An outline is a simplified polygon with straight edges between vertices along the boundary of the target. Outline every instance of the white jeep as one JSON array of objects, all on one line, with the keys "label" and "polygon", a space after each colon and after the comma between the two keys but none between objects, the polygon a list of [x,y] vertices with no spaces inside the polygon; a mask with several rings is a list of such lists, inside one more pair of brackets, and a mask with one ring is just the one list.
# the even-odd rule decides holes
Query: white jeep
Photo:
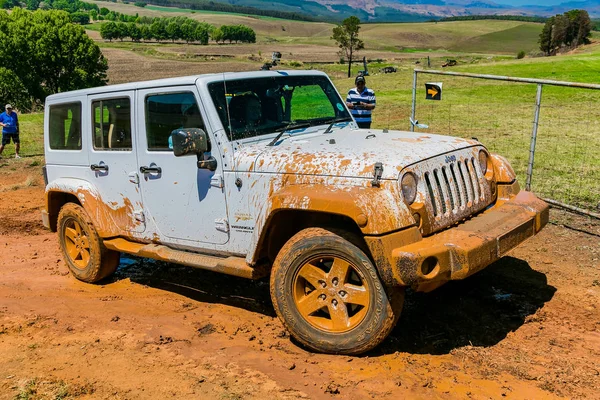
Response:
[{"label": "white jeep", "polygon": [[96,282],[115,272],[122,252],[254,279],[269,276],[273,307],[289,331],[300,342],[315,351],[356,355],[377,346],[391,331],[399,317],[406,287],[428,292],[450,280],[462,279],[488,266],[518,244],[539,232],[548,221],[548,206],[532,194],[520,190],[514,172],[505,158],[489,153],[480,142],[453,137],[398,131],[358,129],[343,100],[325,73],[309,71],[264,71],[194,76],[109,86],[57,94],[47,97],[45,116],[46,206],[42,213],[44,225],[57,233],[67,266],[75,277],[86,282]]}]

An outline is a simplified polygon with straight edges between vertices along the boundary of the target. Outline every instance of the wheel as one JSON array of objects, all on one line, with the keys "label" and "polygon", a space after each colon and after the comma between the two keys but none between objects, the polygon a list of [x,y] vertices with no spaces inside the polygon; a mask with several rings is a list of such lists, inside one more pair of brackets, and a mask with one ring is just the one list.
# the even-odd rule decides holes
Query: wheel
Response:
[{"label": "wheel", "polygon": [[60,246],[67,265],[71,273],[79,280],[91,283],[96,282],[111,275],[116,269],[119,263],[120,253],[106,249],[98,235],[88,214],[81,206],[73,203],[68,203],[62,207],[58,217],[58,233]]},{"label": "wheel", "polygon": [[375,266],[361,249],[337,234],[321,228],[309,228],[298,233],[287,242],[276,257],[271,274],[270,292],[276,313],[295,339],[310,349],[320,352],[352,355],[368,351],[382,342],[392,330],[399,317],[404,297],[404,288],[391,288],[386,290],[379,279]]}]

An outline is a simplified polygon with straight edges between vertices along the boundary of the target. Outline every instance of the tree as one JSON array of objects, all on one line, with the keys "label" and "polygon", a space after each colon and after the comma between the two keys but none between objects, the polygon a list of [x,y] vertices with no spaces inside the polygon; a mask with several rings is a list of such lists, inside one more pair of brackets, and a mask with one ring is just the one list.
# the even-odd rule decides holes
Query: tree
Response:
[{"label": "tree", "polygon": [[224,40],[223,37],[223,31],[220,29],[222,28],[217,28],[213,30],[211,34],[211,38],[216,42],[219,43],[219,42]]},{"label": "tree", "polygon": [[73,22],[81,25],[85,25],[89,23],[90,19],[89,14],[85,12],[75,12],[70,14]]},{"label": "tree", "polygon": [[172,42],[179,39],[181,35],[180,29],[178,24],[174,21],[172,21],[166,26],[165,31],[166,29],[167,38],[172,40]]},{"label": "tree", "polygon": [[19,78],[16,73],[6,68],[0,67],[0,103],[5,104],[9,103],[22,112],[26,112],[31,110],[32,102],[27,90]]},{"label": "tree", "polygon": [[100,32],[101,38],[105,40],[107,39],[110,41],[118,37],[118,32],[116,23],[111,21],[112,22],[103,23],[100,27]]},{"label": "tree", "polygon": [[87,35],[83,27],[72,23],[68,13],[56,10],[32,12],[15,8],[11,14],[0,12],[0,66],[17,73],[32,100],[42,102],[49,94],[107,84],[106,73],[108,65],[99,48]]},{"label": "tree", "polygon": [[539,40],[540,48],[547,56],[551,55],[552,45],[552,31],[554,23],[554,17],[550,17],[546,22],[541,32]]},{"label": "tree", "polygon": [[137,24],[133,23],[129,23],[128,25],[129,37],[131,37],[132,41],[139,42],[142,37],[142,32],[140,28]]},{"label": "tree", "polygon": [[572,49],[577,47],[582,44],[590,44],[589,38],[591,33],[592,25],[589,15],[586,10],[570,10],[561,15],[560,14],[550,18],[546,21],[539,39],[540,49],[547,55],[554,55],[564,46]]},{"label": "tree", "polygon": [[348,77],[351,77],[351,66],[354,53],[364,48],[364,44],[362,40],[358,38],[360,27],[360,19],[354,16],[351,16],[343,21],[342,24],[333,28],[333,34],[331,37],[336,43],[340,49],[340,53],[345,54],[348,61]]}]

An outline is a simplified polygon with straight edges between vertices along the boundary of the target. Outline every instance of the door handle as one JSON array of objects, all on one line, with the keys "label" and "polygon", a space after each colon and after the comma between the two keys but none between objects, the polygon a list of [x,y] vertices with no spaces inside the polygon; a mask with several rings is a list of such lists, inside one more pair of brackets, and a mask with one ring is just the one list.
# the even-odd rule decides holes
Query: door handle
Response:
[{"label": "door handle", "polygon": [[102,164],[93,164],[89,166],[92,171],[103,171],[108,172],[109,168],[108,165]]},{"label": "door handle", "polygon": [[162,172],[162,168],[157,166],[147,167],[149,166],[141,166],[140,168],[140,172],[144,174],[147,173],[154,173],[161,174]]}]

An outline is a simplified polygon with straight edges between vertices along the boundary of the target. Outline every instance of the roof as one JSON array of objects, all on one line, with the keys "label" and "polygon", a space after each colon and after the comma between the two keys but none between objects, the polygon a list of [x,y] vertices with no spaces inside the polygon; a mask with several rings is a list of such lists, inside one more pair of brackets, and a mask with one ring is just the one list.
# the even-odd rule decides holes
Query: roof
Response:
[{"label": "roof", "polygon": [[326,74],[320,71],[310,70],[294,70],[290,71],[278,70],[273,71],[226,72],[221,73],[205,74],[171,78],[111,85],[97,87],[65,92],[54,94],[47,97],[46,102],[69,98],[75,96],[82,96],[132,90],[152,88],[180,86],[184,85],[205,84],[216,81],[246,79],[269,77],[286,76],[317,75],[326,76]]}]

